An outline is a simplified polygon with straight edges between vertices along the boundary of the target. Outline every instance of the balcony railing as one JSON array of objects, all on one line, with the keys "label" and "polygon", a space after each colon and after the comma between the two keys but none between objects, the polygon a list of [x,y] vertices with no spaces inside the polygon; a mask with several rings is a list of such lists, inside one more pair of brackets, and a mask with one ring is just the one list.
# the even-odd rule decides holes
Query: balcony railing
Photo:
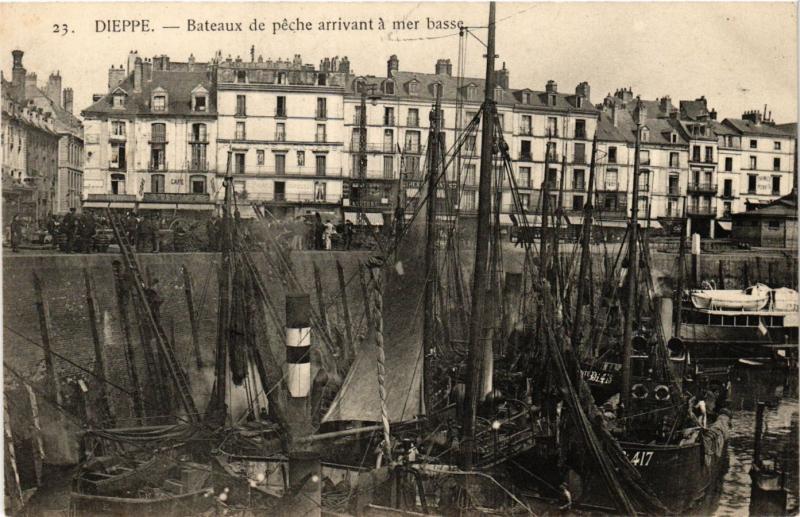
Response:
[{"label": "balcony railing", "polygon": [[713,193],[717,193],[717,184],[705,182],[706,183],[689,183],[687,190],[690,192]]},{"label": "balcony railing", "polygon": [[[270,201],[284,203],[315,203],[338,204],[341,200],[338,196],[327,194],[324,196],[317,196],[312,193],[273,193],[272,197],[265,200]],[[254,196],[252,199],[257,200]]]},{"label": "balcony railing", "polygon": [[586,156],[582,154],[578,155],[573,156],[573,163],[576,164],[580,164],[585,165],[586,163]]},{"label": "balcony railing", "polygon": [[155,202],[178,203],[208,203],[210,200],[210,195],[207,193],[202,194],[194,193],[143,193],[143,201]]},{"label": "balcony railing", "polygon": [[164,144],[168,143],[168,141],[166,137],[166,135],[160,134],[151,134],[149,141],[149,143]]},{"label": "balcony railing", "polygon": [[203,136],[191,135],[189,141],[190,144],[200,144],[198,145],[208,144],[208,140],[207,136]]},{"label": "balcony railing", "polygon": [[117,141],[125,141],[126,139],[126,135],[125,133],[119,134],[112,133],[109,137],[110,140]]},{"label": "balcony railing", "polygon": [[559,154],[556,152],[550,152],[549,154],[548,152],[547,160],[548,160],[550,164],[554,164],[560,160]]},{"label": "balcony railing", "polygon": [[[365,143],[365,151],[372,153],[393,153],[397,152],[397,145],[394,143]],[[354,153],[358,153],[361,149],[359,141],[351,141],[348,151]]]},{"label": "balcony railing", "polygon": [[109,166],[107,167],[111,170],[120,171],[126,171],[127,167],[125,161],[119,162],[117,162],[109,161]]},{"label": "balcony railing", "polygon": [[286,118],[287,116],[287,112],[286,108],[276,108],[275,113],[275,117],[282,118]]},{"label": "balcony railing", "polygon": [[524,161],[528,162],[533,161],[532,153],[528,152],[520,152],[519,157],[519,161]]},{"label": "balcony railing", "polygon": [[[277,168],[273,166],[249,166],[246,175],[259,175],[282,176],[302,176],[311,179],[322,177],[341,177],[343,172],[342,168],[336,168],[328,165],[324,170],[320,171],[316,169],[315,164],[312,163],[310,166],[300,167],[291,167]],[[218,174],[222,174],[220,171]]]},{"label": "balcony railing", "polygon": [[190,171],[197,172],[207,172],[209,169],[207,160],[189,160],[186,165],[186,169]]},{"label": "balcony railing", "polygon": [[285,142],[286,140],[286,133],[280,133],[276,132],[274,136],[274,140],[280,142]]},{"label": "balcony railing", "polygon": [[584,130],[576,130],[575,133],[575,138],[578,139],[586,139],[586,131]]},{"label": "balcony railing", "polygon": [[419,118],[408,118],[407,121],[407,127],[419,127]]},{"label": "balcony railing", "polygon": [[168,171],[168,165],[166,161],[155,161],[151,160],[148,164],[148,171]]},{"label": "balcony railing", "polygon": [[687,215],[692,216],[712,216],[716,215],[716,205],[713,203],[709,204],[691,204],[687,205],[686,209]]},{"label": "balcony railing", "polygon": [[315,114],[315,118],[319,120],[324,120],[328,118],[327,115],[327,110],[320,110],[318,109]]},{"label": "balcony railing", "polygon": [[411,154],[423,154],[425,151],[425,146],[418,144],[412,144],[406,143],[403,147],[403,152]]},{"label": "balcony railing", "polygon": [[383,123],[384,126],[394,126],[395,124],[395,117],[393,116],[384,116]]},{"label": "balcony railing", "polygon": [[318,143],[326,143],[327,141],[327,135],[325,134],[316,134],[315,137],[315,142]]},{"label": "balcony railing", "polygon": [[533,135],[532,128],[528,127],[523,127],[519,128],[519,135],[524,136],[531,136]]}]

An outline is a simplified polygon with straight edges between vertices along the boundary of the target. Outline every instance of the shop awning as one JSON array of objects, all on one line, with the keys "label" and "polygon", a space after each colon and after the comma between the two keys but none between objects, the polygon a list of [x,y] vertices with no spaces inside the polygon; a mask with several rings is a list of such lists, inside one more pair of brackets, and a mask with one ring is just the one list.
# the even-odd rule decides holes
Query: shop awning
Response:
[{"label": "shop awning", "polygon": [[593,224],[603,227],[608,227],[625,228],[628,224],[628,222],[624,220],[595,220]]},{"label": "shop awning", "polygon": [[717,223],[723,230],[727,231],[731,231],[732,229],[732,222],[730,221],[717,221]]},{"label": "shop awning", "polygon": [[136,207],[136,202],[126,202],[114,201],[110,202],[106,201],[85,201],[82,206],[85,208],[117,208],[132,209]]},{"label": "shop awning", "polygon": [[349,220],[358,225],[363,225],[367,222],[362,218],[366,218],[370,225],[375,226],[381,226],[384,224],[383,213],[367,212],[345,212],[345,220]]}]

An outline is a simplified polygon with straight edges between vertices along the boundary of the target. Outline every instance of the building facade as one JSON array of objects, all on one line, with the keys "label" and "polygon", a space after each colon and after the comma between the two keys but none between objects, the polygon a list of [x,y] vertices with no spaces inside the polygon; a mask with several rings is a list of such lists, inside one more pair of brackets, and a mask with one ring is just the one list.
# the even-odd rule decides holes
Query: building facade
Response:
[{"label": "building facade", "polygon": [[[86,188],[95,204],[105,201],[95,196],[126,196],[124,203],[162,202],[165,194],[208,194],[205,203],[222,203],[222,178],[231,171],[239,205],[256,204],[278,217],[318,212],[345,219],[365,218],[372,224],[387,224],[400,204],[413,212],[427,164],[432,108],[438,96],[441,102],[441,140],[448,159],[447,178],[438,200],[443,212],[476,213],[481,121],[477,115],[484,98],[484,79],[454,76],[450,59],[437,59],[429,72],[402,71],[397,55],[388,58],[385,76],[356,75],[346,58],[325,58],[317,67],[303,62],[299,54],[290,59],[263,59],[251,49],[249,60],[216,57],[209,63],[173,63],[166,55],[143,60],[131,53],[127,67],[110,68],[108,91],[87,111]],[[676,235],[686,217],[687,231],[709,237],[724,236],[731,230],[731,214],[787,194],[794,186],[795,132],[750,111],[740,119],[719,119],[704,97],[674,104],[668,96],[653,100],[639,100],[630,88],[620,89],[595,106],[586,81],[563,93],[552,79],[542,89],[510,88],[510,72],[504,65],[496,72],[494,98],[497,116],[511,161],[510,175],[495,161],[502,224],[511,224],[511,214],[521,209],[529,213],[529,223],[540,224],[544,189],[549,190],[551,208],[560,202],[571,223],[587,201],[593,138],[598,137],[594,183],[596,218],[601,226],[624,228],[632,203],[636,116],[640,116],[641,142],[638,213],[644,227]]]},{"label": "building facade", "polygon": [[217,69],[218,139],[217,181],[221,182],[228,168],[233,174],[237,199],[246,204],[254,203],[265,208],[276,217],[292,216],[314,212],[326,213],[330,217],[338,216],[341,205],[344,174],[342,158],[344,148],[343,91],[349,68],[347,58],[325,59],[318,68],[302,62],[301,56],[296,55],[290,60],[265,60],[252,54],[249,62],[230,58],[219,62]]},{"label": "building facade", "polygon": [[13,213],[20,213],[28,223],[42,223],[50,214],[62,214],[68,212],[70,207],[80,209],[80,193],[82,185],[83,133],[82,123],[71,113],[72,89],[65,89],[62,97],[60,73],[51,74],[47,85],[43,90],[37,85],[37,74],[27,72],[23,64],[23,52],[15,49],[12,53],[13,63],[11,82],[3,79],[2,120],[4,220],[9,221]]},{"label": "building facade", "polygon": [[86,142],[84,207],[203,212],[213,210],[218,187],[215,179],[217,163],[217,125],[215,64],[197,63],[192,56],[185,62],[173,62],[165,55],[142,59],[135,53],[130,54],[127,69],[112,67],[109,71],[109,92],[96,96],[96,101],[84,111]]}]

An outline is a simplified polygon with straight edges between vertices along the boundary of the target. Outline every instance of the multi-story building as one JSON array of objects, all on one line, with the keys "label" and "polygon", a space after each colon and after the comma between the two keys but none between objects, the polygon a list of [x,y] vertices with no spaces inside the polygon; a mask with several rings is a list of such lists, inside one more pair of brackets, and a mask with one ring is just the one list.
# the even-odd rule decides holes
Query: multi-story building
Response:
[{"label": "multi-story building", "polygon": [[251,53],[251,61],[227,59],[218,63],[217,72],[218,135],[217,176],[221,178],[229,166],[234,176],[234,184],[239,200],[264,206],[275,216],[297,215],[306,212],[322,212],[338,219],[343,183],[342,153],[344,148],[343,95],[350,64],[346,58],[325,59],[316,70],[313,65],[303,63],[299,54],[291,60],[266,60]]},{"label": "multi-story building", "polygon": [[[381,224],[384,216],[393,213],[399,196],[413,199],[418,195],[431,127],[430,114],[437,96],[441,98],[443,147],[452,158],[457,141],[463,140],[459,154],[450,164],[447,172],[448,190],[457,194],[457,201],[450,205],[468,215],[477,209],[477,188],[480,157],[480,123],[469,134],[462,134],[478,113],[485,94],[483,79],[454,77],[449,59],[437,59],[433,73],[400,71],[398,56],[394,55],[388,59],[386,77],[351,75],[345,90],[345,132],[348,136],[346,168],[348,179],[344,193],[345,217],[352,217],[357,210],[366,213],[371,222]],[[564,207],[582,206],[587,186],[589,155],[598,112],[590,103],[589,84],[580,83],[573,94],[558,93],[556,83],[549,80],[544,91],[510,89],[509,83],[510,71],[505,66],[496,72],[496,86],[493,94],[499,123],[513,161],[512,172],[518,196],[517,201],[530,213],[538,210],[547,161],[551,188],[556,189],[563,168],[565,183]],[[513,211],[512,182],[503,172],[501,202],[504,223],[509,223],[508,213]],[[366,138],[362,149],[361,136],[361,109],[366,109]],[[366,152],[366,161],[362,161],[362,152]]]},{"label": "multi-story building", "polygon": [[56,193],[52,208],[54,214],[66,214],[72,207],[79,211],[81,207],[83,176],[83,125],[73,114],[73,91],[70,87],[62,89],[62,80],[59,72],[51,73],[44,91],[36,85],[35,74],[26,83],[25,95],[28,103],[52,114],[54,129],[58,136],[58,172],[56,180]]},{"label": "multi-story building", "polygon": [[[663,227],[670,233],[676,233],[680,218],[687,217],[687,232],[712,238],[731,229],[730,214],[744,210],[748,189],[753,191],[751,203],[765,202],[791,191],[793,184],[793,166],[794,138],[790,132],[771,123],[753,122],[761,114],[748,113],[745,120],[718,122],[716,111],[708,110],[706,97],[680,102],[679,110],[673,107],[668,96],[654,101],[641,100],[641,106],[647,112],[641,127],[641,154],[639,190],[639,216],[651,227]],[[598,163],[598,207],[602,213],[623,205],[620,215],[626,215],[626,207],[630,206],[632,189],[633,151],[635,143],[635,126],[632,116],[638,103],[630,89],[621,89],[605,99],[598,129],[601,153]],[[759,164],[774,167],[769,176],[762,172],[761,190],[757,189],[758,168],[748,175],[747,165],[759,168]],[[752,140],[754,159],[749,156],[746,147],[748,139]],[[620,184],[625,185],[620,191],[608,193],[608,189]],[[746,130],[752,137],[744,137]]]},{"label": "multi-story building", "polygon": [[765,118],[760,111],[747,111],[738,119],[727,118],[721,123],[740,137],[740,145],[738,179],[734,184],[739,196],[732,200],[732,208],[734,212],[743,212],[748,204],[753,205],[764,204],[789,193],[795,186],[795,136],[791,129],[778,127],[771,119]]},{"label": "multi-story building", "polygon": [[13,54],[12,82],[2,79],[2,144],[3,148],[2,171],[3,219],[7,225],[17,213],[32,229],[55,211],[58,188],[58,175],[59,137],[53,113],[42,108],[32,99],[28,99],[26,92],[36,90],[36,74],[28,74],[22,63],[23,51],[15,50]]},{"label": "multi-story building", "polygon": [[172,62],[164,55],[144,59],[131,52],[126,69],[111,67],[107,94],[95,96],[95,102],[83,111],[86,139],[85,177],[84,188],[86,195],[83,207],[98,208],[135,208],[143,210],[166,210],[205,211],[213,209],[217,187],[215,180],[217,157],[217,102],[214,64],[198,63],[191,55],[187,62]]}]

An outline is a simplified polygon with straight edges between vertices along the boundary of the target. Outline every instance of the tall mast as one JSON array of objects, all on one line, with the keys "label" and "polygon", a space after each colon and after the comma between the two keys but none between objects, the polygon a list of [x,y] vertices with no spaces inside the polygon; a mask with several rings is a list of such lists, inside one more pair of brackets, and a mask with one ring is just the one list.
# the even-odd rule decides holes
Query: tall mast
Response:
[{"label": "tall mast", "polygon": [[597,133],[595,132],[592,144],[589,179],[587,189],[587,198],[584,207],[584,217],[581,240],[581,258],[577,286],[577,296],[573,321],[572,342],[573,350],[579,352],[582,339],[582,320],[584,300],[588,282],[587,276],[587,272],[591,258],[590,251],[593,211],[592,198],[594,186],[594,180],[596,161]]},{"label": "tall mast", "polygon": [[637,100],[637,106],[634,112],[635,132],[635,150],[632,191],[632,201],[629,231],[628,256],[627,301],[625,308],[625,323],[623,341],[622,388],[622,399],[625,411],[629,411],[630,405],[632,338],[635,316],[634,303],[636,303],[636,296],[638,284],[638,199],[640,158],[640,140],[641,126],[644,119],[644,109],[639,100]]},{"label": "tall mast", "polygon": [[548,128],[548,140],[546,143],[546,149],[542,187],[541,210],[541,224],[540,247],[540,267],[541,273],[544,277],[549,274],[549,256],[547,252],[547,242],[548,238],[547,234],[549,210],[550,193],[549,174],[549,170],[551,155],[550,150],[551,138],[552,136]]},{"label": "tall mast", "polygon": [[468,376],[466,386],[466,410],[464,414],[463,430],[462,469],[472,470],[475,432],[476,413],[481,383],[481,361],[484,353],[483,348],[485,344],[483,315],[485,294],[487,285],[486,278],[489,250],[490,234],[492,168],[492,149],[494,114],[495,108],[493,98],[495,79],[494,75],[495,51],[495,2],[490,2],[489,15],[483,112],[477,230],[476,235],[472,298],[470,321],[468,360]]},{"label": "tall mast", "polygon": [[226,173],[224,184],[225,193],[223,217],[221,224],[222,232],[220,241],[222,254],[221,266],[219,270],[219,293],[218,310],[217,343],[215,366],[215,378],[212,396],[209,406],[209,414],[219,417],[225,416],[217,413],[223,409],[227,398],[228,336],[231,315],[230,300],[232,281],[230,258],[232,246],[232,216],[231,212],[233,205],[233,179],[231,167],[232,153],[229,149],[227,158]]},{"label": "tall mast", "polygon": [[673,312],[674,316],[673,323],[673,336],[680,337],[680,332],[682,324],[682,306],[683,294],[685,283],[685,268],[686,246],[686,226],[687,222],[686,215],[686,198],[684,198],[683,215],[681,219],[680,239],[679,244],[678,273],[676,290],[673,303]]},{"label": "tall mast", "polygon": [[423,325],[423,335],[424,357],[423,361],[424,383],[424,399],[426,410],[430,411],[433,402],[434,382],[433,376],[434,370],[435,347],[434,324],[435,318],[434,309],[436,301],[437,278],[436,243],[437,239],[436,216],[436,194],[440,157],[441,112],[440,107],[442,93],[438,90],[433,110],[430,114],[430,130],[429,143],[430,157],[428,162],[427,207],[427,228],[425,258],[425,315]]}]

